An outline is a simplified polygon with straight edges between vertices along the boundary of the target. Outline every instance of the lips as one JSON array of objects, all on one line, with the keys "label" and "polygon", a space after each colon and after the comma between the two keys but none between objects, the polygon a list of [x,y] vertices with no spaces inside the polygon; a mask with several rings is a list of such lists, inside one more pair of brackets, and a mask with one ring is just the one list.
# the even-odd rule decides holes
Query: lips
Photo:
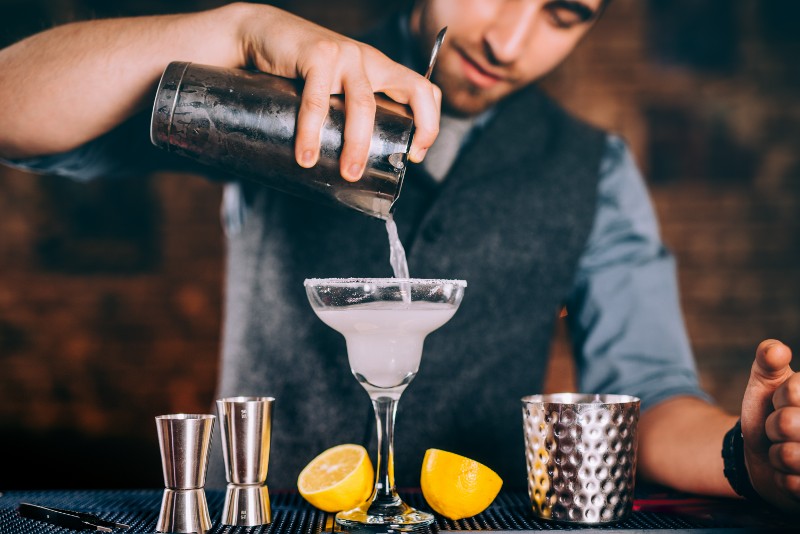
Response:
[{"label": "lips", "polygon": [[490,71],[485,68],[462,51],[457,49],[458,54],[460,58],[465,75],[471,82],[480,87],[484,88],[488,88],[498,83],[505,78]]}]

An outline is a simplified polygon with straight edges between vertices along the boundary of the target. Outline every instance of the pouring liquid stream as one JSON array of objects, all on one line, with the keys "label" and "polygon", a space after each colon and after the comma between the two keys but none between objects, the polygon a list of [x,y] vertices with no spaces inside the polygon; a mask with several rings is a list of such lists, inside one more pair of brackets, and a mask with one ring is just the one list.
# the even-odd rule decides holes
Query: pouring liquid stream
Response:
[{"label": "pouring liquid stream", "polygon": [[403,246],[399,238],[397,227],[391,213],[386,220],[386,227],[389,240],[390,254],[390,262],[393,272],[395,278],[401,278],[405,279],[410,278],[405,251]]},{"label": "pouring liquid stream", "polygon": [[[401,279],[406,279],[410,278],[406,256],[404,248],[399,238],[397,227],[391,212],[386,220],[386,227],[389,241],[390,253],[390,262],[393,272],[394,278]],[[411,288],[410,284],[401,284],[402,296],[404,304],[410,305],[411,301]]]},{"label": "pouring liquid stream", "polygon": [[[386,219],[386,227],[389,241],[390,253],[390,262],[393,272],[394,279],[409,279],[410,277],[405,250],[399,238],[397,227],[392,215],[391,210]],[[439,51],[447,31],[447,27],[443,27],[438,34],[431,55],[425,78],[430,79]],[[403,300],[404,304],[411,304],[410,283],[401,285]]]}]

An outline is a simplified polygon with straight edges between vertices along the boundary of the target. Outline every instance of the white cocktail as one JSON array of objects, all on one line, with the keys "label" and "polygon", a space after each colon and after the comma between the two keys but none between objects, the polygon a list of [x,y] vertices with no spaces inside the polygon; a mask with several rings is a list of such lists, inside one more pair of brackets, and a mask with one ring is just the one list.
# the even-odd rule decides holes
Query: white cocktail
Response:
[{"label": "white cocktail", "polygon": [[446,323],[455,314],[456,306],[446,303],[413,302],[398,308],[398,302],[378,302],[354,306],[321,310],[316,311],[321,320],[345,336],[349,361],[352,373],[368,392],[379,391],[383,394],[399,396],[418,371],[422,353],[423,343],[426,335]]},{"label": "white cocktail", "polygon": [[398,399],[419,370],[425,336],[446,323],[455,313],[462,299],[466,282],[457,280],[393,279],[311,279],[305,281],[307,294],[314,310],[321,320],[345,336],[351,370],[371,398],[377,419],[378,449],[376,484],[371,499],[356,509],[339,513],[336,517],[338,523],[347,527],[366,525],[395,525],[401,528],[408,528],[429,524],[433,521],[432,515],[410,508],[397,495],[394,482],[393,441],[394,421]]}]

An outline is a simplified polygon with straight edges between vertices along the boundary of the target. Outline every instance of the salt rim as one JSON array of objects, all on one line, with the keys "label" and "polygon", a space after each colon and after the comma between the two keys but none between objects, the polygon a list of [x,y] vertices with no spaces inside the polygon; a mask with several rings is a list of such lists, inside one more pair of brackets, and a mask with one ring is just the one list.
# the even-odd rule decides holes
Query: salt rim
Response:
[{"label": "salt rim", "polygon": [[467,281],[455,279],[426,279],[404,278],[313,278],[304,280],[304,287],[323,285],[338,285],[345,286],[351,284],[379,284],[390,285],[401,284],[424,285],[431,285],[454,284],[463,287],[467,287]]}]

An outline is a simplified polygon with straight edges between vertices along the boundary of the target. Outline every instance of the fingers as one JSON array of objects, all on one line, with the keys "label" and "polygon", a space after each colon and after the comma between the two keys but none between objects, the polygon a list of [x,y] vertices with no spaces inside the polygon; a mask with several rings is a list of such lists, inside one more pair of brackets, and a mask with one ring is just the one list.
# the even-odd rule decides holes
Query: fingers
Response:
[{"label": "fingers", "polygon": [[796,500],[800,500],[800,476],[796,475],[788,474],[777,472],[774,476],[776,484],[779,488],[783,489],[789,497]]},{"label": "fingers", "polygon": [[778,387],[773,396],[772,402],[775,409],[793,406],[794,407],[800,407],[800,373],[793,373]]},{"label": "fingers", "polygon": [[295,144],[295,158],[299,165],[309,168],[315,165],[319,157],[321,130],[329,109],[331,89],[333,83],[334,73],[332,69],[323,67],[311,68],[306,77],[297,120]]},{"label": "fingers", "polygon": [[779,341],[775,340],[765,340],[757,348],[755,361],[752,368],[751,377],[766,385],[780,385],[791,371],[788,366],[791,361],[791,349]]},{"label": "fingers", "polygon": [[800,442],[800,407],[786,407],[775,411],[766,420],[765,425],[765,429],[767,436],[773,443],[782,442]]},{"label": "fingers", "polygon": [[392,87],[375,89],[383,92],[397,102],[408,104],[411,108],[414,120],[415,132],[409,152],[409,160],[417,164],[422,161],[438,135],[439,131],[440,112],[442,95],[441,90],[423,77],[404,68],[404,72],[400,73],[394,80]]},{"label": "fingers", "polygon": [[376,107],[374,93],[383,92],[395,101],[411,106],[415,124],[415,132],[409,151],[409,159],[413,162],[420,162],[438,135],[442,91],[423,77],[389,59],[375,49],[346,40],[323,40],[316,43],[304,57],[303,66],[297,70],[306,79],[298,116],[295,149],[295,158],[302,167],[314,166],[319,158],[320,132],[328,112],[331,93],[341,88],[345,97],[345,116],[344,141],[340,163],[340,173],[346,180],[355,181],[361,177],[367,164],[374,125]]},{"label": "fingers", "polygon": [[345,112],[344,143],[340,160],[340,172],[343,178],[349,181],[355,181],[360,179],[367,163],[375,118],[376,106],[373,90],[365,73],[360,69],[353,69],[343,80],[343,86],[345,94]]},{"label": "fingers", "polygon": [[415,132],[409,152],[409,158],[412,162],[420,163],[438,135],[442,94],[440,89],[418,73],[394,62],[375,49],[367,48],[364,52],[364,65],[374,91],[384,93],[393,100],[411,107],[415,125]]},{"label": "fingers", "polygon": [[765,340],[758,347],[748,383],[743,398],[741,414],[741,424],[746,446],[751,453],[761,455],[765,458],[771,444],[765,429],[766,420],[774,410],[772,403],[774,394],[779,387],[792,373],[788,365],[791,358],[791,352],[787,347],[777,340]]},{"label": "fingers", "polygon": [[321,40],[315,44],[311,53],[307,54],[309,67],[301,69],[305,82],[297,124],[295,147],[295,157],[299,165],[309,168],[315,165],[319,158],[320,134],[330,106],[330,95],[341,90],[345,98],[345,121],[342,153],[340,159],[340,173],[347,181],[355,181],[361,178],[367,163],[375,116],[375,102],[374,93],[363,67],[359,47],[353,43],[345,41]]},{"label": "fingers", "polygon": [[742,408],[742,418],[743,428],[751,422],[761,425],[772,410],[772,396],[778,388],[792,373],[788,365],[791,359],[791,352],[788,347],[776,340],[765,340],[758,347],[745,393]]},{"label": "fingers", "polygon": [[441,91],[436,85],[429,84],[417,90],[409,103],[411,107],[415,122],[415,131],[408,158],[413,162],[418,163],[422,161],[438,135],[439,129],[441,101],[442,96]]},{"label": "fingers", "polygon": [[771,446],[769,450],[769,460],[772,466],[778,471],[789,474],[800,474],[800,443],[792,442],[788,443],[779,443]]}]

